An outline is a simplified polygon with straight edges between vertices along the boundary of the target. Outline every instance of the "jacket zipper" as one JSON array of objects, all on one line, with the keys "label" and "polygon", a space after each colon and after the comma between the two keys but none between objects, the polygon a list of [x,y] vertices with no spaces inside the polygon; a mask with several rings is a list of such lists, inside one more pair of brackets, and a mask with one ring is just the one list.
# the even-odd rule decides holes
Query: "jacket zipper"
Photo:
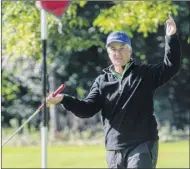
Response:
[{"label": "jacket zipper", "polygon": [[123,75],[120,80],[119,78],[119,93],[121,94],[122,89],[122,85]]},{"label": "jacket zipper", "polygon": [[119,80],[119,92],[121,95],[122,87],[121,80]]},{"label": "jacket zipper", "polygon": [[[119,92],[121,95],[122,87],[122,81],[125,73],[123,74],[122,75],[121,79],[119,79]],[[130,64],[129,68],[131,66]]]}]

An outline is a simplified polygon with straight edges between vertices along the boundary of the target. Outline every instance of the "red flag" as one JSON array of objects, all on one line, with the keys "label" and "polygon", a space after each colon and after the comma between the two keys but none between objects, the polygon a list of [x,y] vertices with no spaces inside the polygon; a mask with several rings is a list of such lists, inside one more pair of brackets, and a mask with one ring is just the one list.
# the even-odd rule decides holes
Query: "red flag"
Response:
[{"label": "red flag", "polygon": [[48,12],[49,12],[58,17],[61,17],[68,6],[69,6],[70,2],[71,1],[56,1],[44,0],[39,1],[41,2],[41,7]]}]

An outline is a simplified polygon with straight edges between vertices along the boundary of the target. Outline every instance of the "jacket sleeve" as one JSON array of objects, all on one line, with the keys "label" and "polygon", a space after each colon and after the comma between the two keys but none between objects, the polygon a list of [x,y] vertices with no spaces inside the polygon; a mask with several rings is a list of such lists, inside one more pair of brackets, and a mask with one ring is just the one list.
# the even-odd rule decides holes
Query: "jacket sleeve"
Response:
[{"label": "jacket sleeve", "polygon": [[180,66],[180,61],[181,53],[179,40],[177,34],[175,34],[171,36],[165,36],[165,53],[163,62],[153,65],[149,65],[147,66],[150,83],[151,83],[153,88],[155,89],[161,86],[174,76],[179,70]]},{"label": "jacket sleeve", "polygon": [[103,105],[103,99],[100,90],[99,83],[100,77],[97,77],[91,88],[89,93],[86,98],[82,99],[78,99],[76,98],[65,94],[63,99],[61,102],[62,106],[67,110],[72,112],[73,113],[77,116],[81,118],[88,118],[93,116],[101,110]]}]

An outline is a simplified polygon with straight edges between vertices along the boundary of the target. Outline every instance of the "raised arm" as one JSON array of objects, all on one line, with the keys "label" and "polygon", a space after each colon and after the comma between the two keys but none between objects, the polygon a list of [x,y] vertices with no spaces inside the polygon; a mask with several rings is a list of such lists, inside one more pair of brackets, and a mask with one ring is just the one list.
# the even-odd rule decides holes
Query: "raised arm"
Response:
[{"label": "raised arm", "polygon": [[176,25],[174,20],[170,17],[166,22],[166,27],[165,46],[165,53],[163,62],[153,65],[148,65],[147,67],[148,71],[148,75],[150,76],[153,87],[156,88],[162,85],[168,81],[170,79],[179,71],[180,65],[180,60],[181,54],[180,45],[177,33],[176,32]]}]

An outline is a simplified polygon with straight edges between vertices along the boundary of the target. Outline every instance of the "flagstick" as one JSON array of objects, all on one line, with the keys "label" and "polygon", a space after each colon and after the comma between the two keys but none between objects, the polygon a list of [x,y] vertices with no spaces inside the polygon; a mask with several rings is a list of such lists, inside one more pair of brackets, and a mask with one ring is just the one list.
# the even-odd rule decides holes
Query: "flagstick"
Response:
[{"label": "flagstick", "polygon": [[42,80],[43,90],[43,102],[44,106],[43,110],[42,114],[43,112],[41,135],[41,168],[47,168],[47,122],[46,105],[46,72],[46,54],[47,36],[47,28],[46,13],[44,9],[41,9],[41,35],[42,45],[43,63],[43,76]]}]

